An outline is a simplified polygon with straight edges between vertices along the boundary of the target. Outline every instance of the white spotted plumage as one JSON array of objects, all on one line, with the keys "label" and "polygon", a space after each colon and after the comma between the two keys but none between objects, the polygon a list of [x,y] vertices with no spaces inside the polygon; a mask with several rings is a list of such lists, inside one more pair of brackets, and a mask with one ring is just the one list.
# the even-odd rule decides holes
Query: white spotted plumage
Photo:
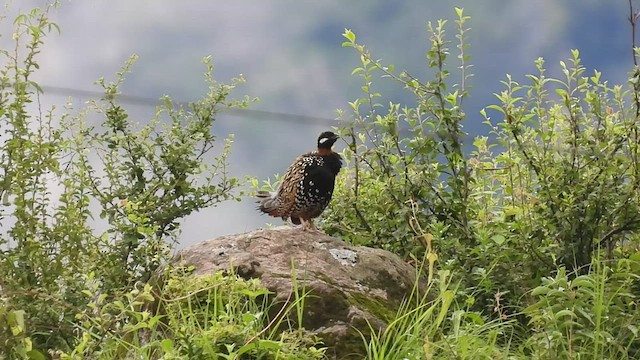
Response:
[{"label": "white spotted plumage", "polygon": [[313,228],[312,219],[319,216],[329,204],[333,193],[335,178],[341,167],[341,157],[330,149],[337,138],[332,132],[325,132],[318,140],[318,151],[310,152],[299,156],[286,171],[281,180],[280,186],[275,194],[264,192],[258,192],[259,204],[259,210],[272,216],[285,219],[290,218],[294,224],[307,223]]}]

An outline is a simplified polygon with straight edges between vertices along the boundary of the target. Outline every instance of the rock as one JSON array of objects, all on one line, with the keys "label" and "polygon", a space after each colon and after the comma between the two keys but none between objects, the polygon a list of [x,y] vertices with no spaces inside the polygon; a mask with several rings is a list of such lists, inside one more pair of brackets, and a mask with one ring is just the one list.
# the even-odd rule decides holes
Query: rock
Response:
[{"label": "rock", "polygon": [[377,331],[384,328],[389,320],[393,319],[402,300],[410,294],[415,283],[415,269],[397,256],[385,250],[350,245],[340,240],[318,232],[306,232],[296,228],[280,227],[276,229],[258,230],[242,234],[224,236],[199,243],[184,249],[177,256],[184,264],[194,266],[196,275],[209,274],[220,270],[229,271],[231,263],[235,273],[244,278],[260,278],[263,285],[275,294],[276,302],[285,302],[292,289],[292,264],[295,270],[298,286],[311,290],[311,296],[306,298],[303,320],[303,326],[320,336],[328,347],[327,356],[339,359],[360,359],[366,354],[361,336],[356,329],[366,334],[370,333],[369,323]]}]

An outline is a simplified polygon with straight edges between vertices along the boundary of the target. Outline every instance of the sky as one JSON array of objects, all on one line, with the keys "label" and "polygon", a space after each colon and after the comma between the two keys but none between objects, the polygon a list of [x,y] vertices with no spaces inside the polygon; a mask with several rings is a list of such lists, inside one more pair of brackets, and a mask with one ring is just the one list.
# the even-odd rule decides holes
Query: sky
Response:
[{"label": "sky", "polygon": [[[473,88],[467,103],[465,128],[472,136],[488,132],[481,122],[479,110],[495,102],[494,94],[502,89],[500,82],[509,73],[518,81],[534,69],[533,61],[540,56],[546,58],[550,75],[559,75],[558,62],[569,57],[571,49],[579,49],[589,73],[598,68],[611,83],[622,83],[631,69],[631,31],[627,19],[628,1],[568,0],[488,0],[445,1],[437,0],[363,1],[242,1],[60,0],[60,6],[50,10],[51,19],[59,25],[61,32],[48,35],[39,58],[40,68],[34,79],[46,88],[42,100],[47,104],[64,104],[70,95],[79,108],[89,98],[81,91],[100,91],[94,82],[101,77],[111,79],[129,57],[136,53],[139,57],[122,89],[125,95],[156,99],[166,94],[179,101],[194,101],[206,92],[201,59],[209,54],[214,58],[216,79],[224,82],[241,73],[248,81],[234,94],[240,98],[247,95],[261,99],[248,111],[233,115],[222,115],[215,126],[220,135],[235,134],[230,167],[233,174],[242,177],[249,175],[264,179],[283,172],[297,155],[313,149],[318,134],[333,125],[337,109],[348,109],[348,102],[359,96],[360,80],[350,74],[360,61],[353,50],[342,47],[344,28],[352,29],[375,57],[422,78],[430,75],[424,60],[428,45],[427,22],[447,18],[449,39],[455,41],[455,7],[461,7],[471,19],[468,24]],[[228,202],[192,215],[183,221],[182,246],[221,235],[247,231],[282,221],[258,215],[253,200],[248,198],[240,202]],[[4,49],[11,44],[12,21],[16,14],[47,3],[41,0],[12,0],[2,10],[0,46]],[[143,124],[153,117],[155,110],[151,100],[147,105],[125,103],[132,117]],[[389,100],[409,102],[410,96],[376,78]]]}]

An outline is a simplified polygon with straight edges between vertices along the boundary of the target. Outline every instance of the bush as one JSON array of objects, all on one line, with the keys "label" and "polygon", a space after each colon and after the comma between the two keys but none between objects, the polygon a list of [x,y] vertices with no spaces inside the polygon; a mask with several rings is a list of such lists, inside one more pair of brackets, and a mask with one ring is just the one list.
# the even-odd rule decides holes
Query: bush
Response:
[{"label": "bush", "polygon": [[[324,229],[331,234],[336,234],[355,243],[379,246],[405,256],[424,248],[416,238],[415,223],[439,222],[447,224],[446,234],[466,248],[470,248],[476,243],[470,222],[472,210],[469,205],[471,174],[466,158],[463,153],[461,124],[464,114],[460,106],[468,92],[465,83],[468,57],[465,53],[465,23],[468,19],[458,8],[459,46],[461,53],[463,82],[458,90],[452,93],[447,92],[449,72],[445,67],[448,50],[444,37],[446,21],[440,21],[435,25],[429,24],[431,48],[427,55],[430,68],[434,69],[434,80],[422,82],[405,72],[396,75],[391,67],[374,60],[366,48],[356,42],[356,35],[348,29],[343,35],[347,40],[342,46],[354,48],[360,55],[362,66],[354,70],[363,80],[364,96],[350,103],[353,119],[349,126],[339,129],[340,134],[349,144],[343,155],[350,168],[339,178],[334,201],[326,217],[328,225]],[[385,109],[380,94],[373,90],[373,76],[376,72],[397,81],[417,99],[414,107],[391,103]],[[451,252],[451,256],[461,257],[465,254]]]},{"label": "bush", "polygon": [[[338,179],[334,200],[325,217],[324,230],[354,243],[385,248],[413,261],[426,256],[430,267],[450,270],[458,283],[454,303],[447,315],[452,322],[442,322],[442,336],[451,340],[432,357],[464,357],[485,346],[489,355],[505,351],[514,357],[563,358],[593,353],[604,358],[633,357],[637,350],[637,328],[628,321],[636,321],[639,312],[632,289],[637,288],[637,272],[619,269],[632,266],[628,259],[637,257],[640,216],[638,164],[639,70],[633,69],[628,86],[610,86],[596,70],[588,77],[575,49],[569,61],[559,63],[564,78],[547,78],[543,59],[536,60],[537,71],[522,84],[507,75],[506,90],[496,95],[500,105],[492,105],[481,111],[490,129],[490,137],[477,136],[471,144],[463,144],[462,123],[465,117],[462,105],[469,89],[466,82],[469,70],[465,25],[469,18],[456,8],[458,66],[456,82],[446,62],[449,56],[449,44],[445,39],[446,20],[428,25],[431,46],[426,57],[434,76],[426,82],[376,60],[348,29],[344,34],[346,47],[354,48],[363,64],[353,71],[362,78],[364,96],[350,103],[353,121],[338,130],[349,145],[342,154],[349,166]],[[415,104],[385,103],[383,95],[374,91],[374,74],[399,83],[415,100]],[[416,340],[430,331],[409,325],[392,331],[381,344],[372,339],[370,346],[387,349],[408,331]],[[472,337],[458,337],[460,324],[452,321],[465,313],[477,319],[478,332]],[[423,310],[413,313],[408,309],[409,324],[417,323],[433,304],[422,304]],[[584,284],[591,291],[579,291],[566,284]],[[539,297],[547,292],[556,294],[552,300]],[[498,122],[489,117],[497,113]]]},{"label": "bush", "polygon": [[[21,321],[14,335],[24,336],[24,341],[33,341],[33,349],[69,349],[75,340],[76,314],[88,304],[82,292],[87,286],[85,274],[93,274],[102,292],[114,298],[129,293],[136,283],[144,283],[166,259],[179,228],[179,220],[194,211],[236,197],[234,191],[240,183],[227,175],[226,164],[231,138],[227,139],[223,150],[208,164],[203,159],[211,154],[217,138],[210,132],[219,107],[244,106],[246,101],[228,101],[229,92],[243,80],[235,79],[228,85],[217,83],[212,76],[213,66],[209,58],[205,59],[208,93],[200,100],[184,108],[176,106],[168,97],[163,98],[155,118],[149,125],[141,126],[130,120],[124,107],[117,103],[118,89],[134,59],[130,60],[112,83],[102,79],[98,82],[105,90],[104,98],[93,101],[79,116],[57,115],[54,107],[43,114],[37,99],[41,89],[30,78],[38,68],[37,56],[46,36],[58,27],[47,19],[47,10],[36,9],[15,19],[17,52],[2,50],[3,68],[0,74],[0,120],[5,131],[0,148],[2,226],[8,230],[0,236],[1,255],[0,262],[1,296],[10,322]],[[96,234],[88,223],[100,215],[108,222],[107,232]],[[84,117],[90,113],[102,115],[102,123],[95,125],[88,125]],[[11,337],[0,339],[0,345],[11,354],[15,341]],[[60,195],[54,195],[53,188],[59,190]]]},{"label": "bush", "polygon": [[[78,343],[70,352],[57,354],[62,359],[79,359],[90,358],[103,359],[126,358],[202,359],[228,359],[249,358],[272,359],[323,359],[324,349],[317,347],[318,340],[300,329],[277,330],[286,320],[286,315],[270,319],[269,314],[274,313],[268,291],[260,285],[259,280],[244,280],[233,275],[227,276],[220,273],[204,276],[191,276],[189,269],[173,269],[166,272],[166,280],[155,290],[149,284],[110,301],[111,296],[100,292],[101,285],[93,276],[89,276],[89,288],[83,292],[90,300],[86,308],[78,315],[81,332]],[[296,308],[295,304],[284,304],[285,310]],[[160,288],[163,295],[157,294]]]},{"label": "bush", "polygon": [[[530,251],[547,258],[547,262],[555,263],[579,272],[591,263],[592,254],[599,248],[605,249],[607,257],[611,258],[615,249],[640,229],[640,200],[637,195],[640,184],[638,154],[638,126],[636,109],[625,104],[630,95],[634,103],[638,101],[634,88],[623,90],[622,86],[610,86],[601,79],[601,73],[595,70],[592,76],[584,76],[585,68],[581,65],[578,51],[574,50],[568,63],[560,62],[565,79],[546,78],[543,59],[536,60],[538,74],[526,76],[532,84],[522,86],[510,78],[504,82],[507,89],[498,95],[501,105],[488,107],[502,113],[504,120],[492,128],[505,151],[499,157],[498,165],[506,170],[500,182],[504,189],[505,201],[501,205],[511,207],[518,236],[529,240]],[[555,90],[558,98],[550,98],[549,93]]]},{"label": "bush", "polygon": [[533,335],[524,342],[526,351],[531,357],[544,359],[573,358],[580,354],[589,354],[595,359],[633,359],[640,356],[640,339],[637,325],[640,321],[637,291],[640,278],[640,262],[630,260],[621,260],[612,267],[600,259],[594,258],[591,271],[587,274],[575,277],[569,276],[562,267],[554,277],[543,278],[542,284],[532,290],[533,303],[523,311],[530,319]]}]

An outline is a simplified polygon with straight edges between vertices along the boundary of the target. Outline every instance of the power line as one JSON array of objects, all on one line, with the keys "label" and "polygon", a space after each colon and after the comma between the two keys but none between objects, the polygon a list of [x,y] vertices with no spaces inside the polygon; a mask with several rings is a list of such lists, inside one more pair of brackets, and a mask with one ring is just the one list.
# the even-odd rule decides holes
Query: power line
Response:
[{"label": "power line", "polygon": [[[220,111],[229,115],[234,116],[263,118],[279,121],[301,123],[308,125],[323,124],[321,125],[332,124],[336,124],[336,120],[328,118],[314,116],[252,109],[221,107]],[[100,98],[105,96],[103,92],[72,88],[44,85],[39,87],[46,93],[48,93],[65,96]],[[122,102],[136,105],[151,106],[158,106],[161,102],[157,99],[140,96],[121,94],[115,96]],[[185,101],[176,101],[177,104],[184,106],[190,104]]]},{"label": "power line", "polygon": [[[344,125],[345,121],[321,117],[270,111],[239,108],[221,107],[219,111],[231,116],[260,118],[272,121],[278,121],[310,126],[315,125]],[[72,96],[94,98],[101,98],[105,96],[103,92],[73,88],[44,85],[40,87],[43,91],[63,96]],[[123,94],[116,94],[116,98],[125,103],[147,106],[157,106],[162,102],[155,98]],[[410,137],[411,135],[408,129],[401,127],[400,132],[403,137]],[[176,105],[187,106],[190,104],[185,101],[175,101]]]}]

